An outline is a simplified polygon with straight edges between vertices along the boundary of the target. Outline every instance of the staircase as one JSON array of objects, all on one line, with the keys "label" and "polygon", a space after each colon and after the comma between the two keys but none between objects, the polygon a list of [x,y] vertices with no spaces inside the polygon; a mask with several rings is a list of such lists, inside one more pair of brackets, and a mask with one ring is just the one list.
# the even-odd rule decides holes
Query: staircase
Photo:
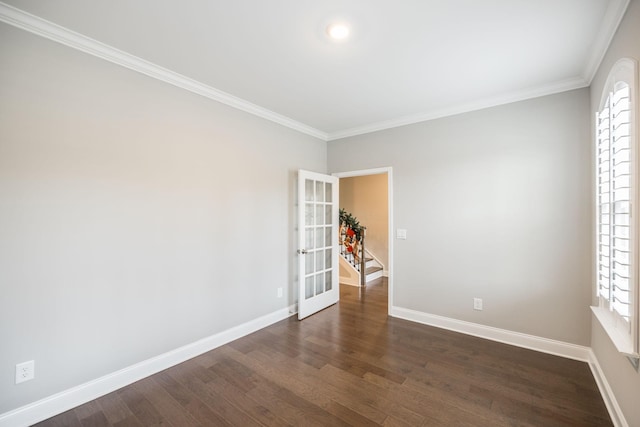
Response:
[{"label": "staircase", "polygon": [[365,284],[366,284],[383,276],[383,267],[376,259],[371,256],[369,252],[365,251]]},{"label": "staircase", "polygon": [[358,286],[366,286],[366,284],[383,276],[383,265],[369,252],[365,248],[365,243],[366,227],[360,225],[355,217],[341,210],[340,215],[339,241],[340,249],[340,283]]}]

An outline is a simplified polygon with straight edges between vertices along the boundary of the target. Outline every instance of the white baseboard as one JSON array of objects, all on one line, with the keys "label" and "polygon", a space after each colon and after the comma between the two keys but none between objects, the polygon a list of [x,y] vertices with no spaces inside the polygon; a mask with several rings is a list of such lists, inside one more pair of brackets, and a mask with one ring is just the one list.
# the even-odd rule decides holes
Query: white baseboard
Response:
[{"label": "white baseboard", "polygon": [[[296,304],[288,307],[147,360],[8,412],[0,415],[0,427],[29,426],[61,413],[180,363],[254,332],[289,317],[297,312]],[[595,355],[590,348],[534,336],[435,315],[394,306],[390,308],[390,316],[454,331],[572,359],[588,362],[611,418],[616,427],[629,427]]]},{"label": "white baseboard", "polygon": [[355,287],[360,287],[360,284],[352,283],[349,281],[342,281],[341,280],[340,285],[343,285]]},{"label": "white baseboard", "polygon": [[512,345],[580,361],[589,362],[591,349],[587,347],[530,335],[459,320],[431,314],[394,306],[390,310],[391,316],[462,333]]},{"label": "white baseboard", "polygon": [[589,365],[603,400],[615,427],[629,427],[629,426],[606,378],[597,358],[591,349],[589,351],[590,358]]},{"label": "white baseboard", "polygon": [[358,286],[359,287],[360,286],[359,277],[355,278],[347,277],[340,277],[339,280],[340,285]]},{"label": "white baseboard", "polygon": [[615,427],[629,427],[629,426],[597,359],[591,348],[535,336],[449,318],[394,306],[390,308],[390,315],[395,317],[483,338],[571,359],[587,362],[590,368],[611,419]]},{"label": "white baseboard", "polygon": [[290,305],[288,309],[289,311],[289,316],[291,316],[297,314],[298,314],[298,303],[293,303],[295,304]]},{"label": "white baseboard", "polygon": [[297,310],[294,305],[263,316],[232,328],[128,367],[32,403],[0,415],[0,427],[28,426],[44,420],[121,388],[149,376],[195,357],[289,317]]}]

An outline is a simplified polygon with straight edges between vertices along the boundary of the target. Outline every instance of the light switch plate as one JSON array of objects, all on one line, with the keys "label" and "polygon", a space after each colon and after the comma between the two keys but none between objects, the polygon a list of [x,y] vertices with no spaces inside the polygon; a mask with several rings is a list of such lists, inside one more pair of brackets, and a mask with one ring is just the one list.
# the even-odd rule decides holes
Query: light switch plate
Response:
[{"label": "light switch plate", "polygon": [[406,240],[407,238],[407,230],[405,229],[397,229],[396,232],[396,238]]}]

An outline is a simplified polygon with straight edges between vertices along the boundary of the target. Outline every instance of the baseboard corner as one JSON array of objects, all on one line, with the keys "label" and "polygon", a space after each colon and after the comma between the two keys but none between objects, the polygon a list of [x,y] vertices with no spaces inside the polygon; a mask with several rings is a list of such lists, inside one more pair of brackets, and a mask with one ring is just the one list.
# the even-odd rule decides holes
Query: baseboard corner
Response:
[{"label": "baseboard corner", "polygon": [[614,425],[616,427],[629,427],[629,426],[610,386],[595,354],[592,349],[589,349],[589,355],[590,357],[588,363],[595,381]]},{"label": "baseboard corner", "polygon": [[590,348],[579,345],[512,331],[446,317],[395,306],[390,309],[390,316],[420,323],[499,342],[580,361],[589,362],[590,358],[589,354]]},{"label": "baseboard corner", "polygon": [[591,371],[612,421],[615,427],[629,427],[629,426],[592,348],[525,334],[435,315],[395,306],[389,308],[390,316],[470,335],[554,355],[585,362],[589,365]]}]

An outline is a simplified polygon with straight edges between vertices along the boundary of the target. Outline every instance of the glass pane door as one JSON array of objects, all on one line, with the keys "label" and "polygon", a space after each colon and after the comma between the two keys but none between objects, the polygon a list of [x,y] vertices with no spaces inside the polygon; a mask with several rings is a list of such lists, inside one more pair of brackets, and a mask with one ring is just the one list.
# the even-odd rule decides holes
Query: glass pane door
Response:
[{"label": "glass pane door", "polygon": [[304,318],[338,301],[339,294],[337,287],[338,272],[337,267],[337,228],[338,208],[337,204],[338,180],[334,177],[306,171],[299,171],[299,192],[300,256],[299,260],[300,266],[299,319]]}]

